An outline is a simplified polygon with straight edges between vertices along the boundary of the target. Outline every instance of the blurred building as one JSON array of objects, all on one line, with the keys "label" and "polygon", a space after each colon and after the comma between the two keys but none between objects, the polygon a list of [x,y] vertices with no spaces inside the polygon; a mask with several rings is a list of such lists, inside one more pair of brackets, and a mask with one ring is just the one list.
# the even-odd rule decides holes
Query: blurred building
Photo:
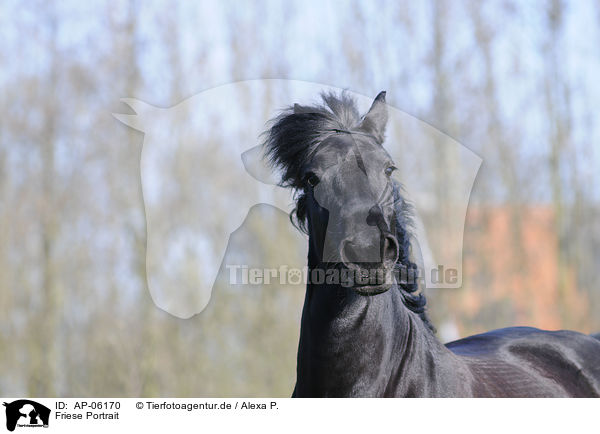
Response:
[{"label": "blurred building", "polygon": [[[565,323],[578,323],[577,319],[590,316],[586,294],[578,290],[575,270],[571,267],[564,268],[559,257],[559,243],[556,227],[554,208],[549,205],[530,204],[517,208],[509,206],[471,206],[467,215],[465,233],[464,271],[465,275],[462,299],[455,307],[476,322],[507,322],[504,326],[515,325],[525,325],[548,329],[561,329]],[[482,314],[491,318],[481,318]]]}]

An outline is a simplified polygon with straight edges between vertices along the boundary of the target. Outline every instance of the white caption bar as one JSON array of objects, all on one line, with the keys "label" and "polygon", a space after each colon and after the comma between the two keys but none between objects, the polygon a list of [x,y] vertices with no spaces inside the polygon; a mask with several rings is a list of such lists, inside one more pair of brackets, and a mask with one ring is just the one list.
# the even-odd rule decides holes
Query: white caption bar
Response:
[{"label": "white caption bar", "polygon": [[185,432],[242,432],[279,433],[283,432],[360,433],[407,432],[468,433],[545,432],[583,432],[598,424],[595,419],[600,401],[592,399],[385,399],[241,399],[105,398],[80,398],[58,399],[36,398],[3,398],[4,408],[2,421],[6,428],[20,434],[135,432],[144,433]]}]

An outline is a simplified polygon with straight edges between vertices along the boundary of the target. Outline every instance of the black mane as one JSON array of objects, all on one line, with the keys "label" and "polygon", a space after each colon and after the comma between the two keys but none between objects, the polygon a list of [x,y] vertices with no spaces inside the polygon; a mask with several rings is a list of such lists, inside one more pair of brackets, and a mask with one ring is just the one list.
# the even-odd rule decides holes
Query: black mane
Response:
[{"label": "black mane", "polygon": [[[293,188],[297,205],[290,215],[290,219],[295,226],[306,233],[306,198],[303,188],[302,169],[308,164],[313,153],[321,142],[329,136],[343,131],[350,132],[357,127],[362,119],[357,109],[355,100],[344,91],[338,95],[331,92],[320,94],[324,103],[312,106],[302,106],[297,104],[284,110],[270,122],[270,127],[265,133],[263,145],[266,156],[272,167],[281,170],[280,186]],[[418,284],[418,266],[410,260],[411,248],[412,207],[401,195],[402,186],[394,180],[394,200],[396,215],[396,234],[400,252],[396,267],[399,275],[409,277],[397,279],[405,306],[410,310],[418,314],[429,329],[435,330],[426,313],[426,299]],[[384,137],[380,136],[374,136],[375,140],[382,145]]]},{"label": "black mane", "polygon": [[301,170],[309,161],[312,154],[320,143],[329,136],[339,131],[350,131],[360,123],[360,116],[354,100],[344,92],[338,96],[332,93],[323,93],[321,96],[324,104],[311,106],[303,106],[296,104],[283,110],[279,115],[270,121],[269,129],[265,132],[266,136],[264,142],[265,154],[272,165],[282,171],[281,186],[294,188],[296,191],[302,188]]}]

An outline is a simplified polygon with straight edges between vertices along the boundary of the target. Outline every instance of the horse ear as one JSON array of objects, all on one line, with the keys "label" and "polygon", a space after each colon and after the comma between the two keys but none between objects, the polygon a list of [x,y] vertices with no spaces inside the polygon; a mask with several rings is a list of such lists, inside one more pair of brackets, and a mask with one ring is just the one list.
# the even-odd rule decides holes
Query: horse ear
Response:
[{"label": "horse ear", "polygon": [[369,110],[363,119],[359,127],[361,129],[376,136],[381,143],[383,139],[388,118],[387,106],[385,101],[386,91],[383,91],[378,94]]},{"label": "horse ear", "polygon": [[293,110],[295,114],[297,114],[301,113],[302,110],[300,105],[297,103],[295,103],[293,107]]}]

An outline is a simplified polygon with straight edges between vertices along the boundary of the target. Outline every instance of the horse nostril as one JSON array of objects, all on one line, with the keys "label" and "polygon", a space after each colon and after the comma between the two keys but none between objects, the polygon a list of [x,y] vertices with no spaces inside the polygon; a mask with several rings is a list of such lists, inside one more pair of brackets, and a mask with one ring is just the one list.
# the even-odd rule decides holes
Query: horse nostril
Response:
[{"label": "horse nostril", "polygon": [[383,251],[383,263],[388,266],[396,263],[398,259],[399,255],[399,246],[396,238],[390,235],[386,235],[384,240]]},{"label": "horse nostril", "polygon": [[370,226],[380,226],[380,225],[383,220],[383,212],[380,206],[378,205],[373,205],[375,206],[371,207],[369,211],[367,216],[366,223]]}]

